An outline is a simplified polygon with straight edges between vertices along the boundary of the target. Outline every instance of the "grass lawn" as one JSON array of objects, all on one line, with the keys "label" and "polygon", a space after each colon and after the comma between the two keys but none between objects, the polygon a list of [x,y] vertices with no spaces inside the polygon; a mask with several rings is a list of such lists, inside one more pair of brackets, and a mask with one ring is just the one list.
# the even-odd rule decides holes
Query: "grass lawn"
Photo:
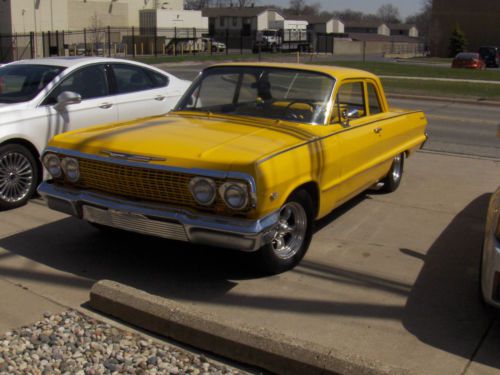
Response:
[{"label": "grass lawn", "polygon": [[[382,79],[386,93],[422,95],[477,99],[500,100],[500,84],[429,81],[420,79],[410,80],[406,79],[402,80],[386,78]],[[448,78],[500,81],[500,69],[481,71],[477,71],[462,69],[452,69],[447,67],[422,65],[409,63],[345,61],[335,61],[331,62],[316,62],[316,64],[344,66],[370,71],[378,75],[394,76]],[[197,55],[171,56],[160,56],[156,58],[152,56],[138,57],[137,60],[151,64],[191,61],[196,62],[235,60],[258,60],[258,54],[232,54],[228,55],[219,53],[211,55],[207,54]],[[278,54],[261,53],[262,60],[276,60],[280,56],[285,60],[295,56],[295,54]],[[448,59],[433,59],[441,62]]]},{"label": "grass lawn", "polygon": [[[211,61],[218,62],[216,61],[237,60],[258,60],[258,54],[229,54],[229,55],[218,53],[220,54],[212,54],[214,55],[207,54],[175,56],[160,56],[156,57],[152,56],[136,57],[135,61],[139,61],[148,64],[172,63],[179,62],[202,62]],[[275,55],[277,54],[263,53],[261,55],[262,59],[264,59],[277,56]]]},{"label": "grass lawn", "polygon": [[464,69],[453,69],[445,67],[419,65],[415,65],[406,63],[378,62],[366,61],[368,62],[354,61],[335,61],[326,63],[328,65],[333,65],[349,67],[366,70],[378,75],[401,76],[421,77],[448,78],[479,80],[485,80],[500,81],[500,69],[488,70],[481,71]]},{"label": "grass lawn", "polygon": [[404,62],[410,63],[414,62],[415,63],[439,64],[449,64],[451,65],[453,58],[449,58],[431,57],[412,57],[414,58],[404,59],[400,59],[400,62],[406,63]]},{"label": "grass lawn", "polygon": [[385,91],[389,94],[393,93],[398,94],[418,95],[439,96],[450,98],[464,98],[494,100],[500,100],[500,85],[496,84],[480,84],[464,82],[444,82],[436,81],[414,80],[404,80],[383,78],[382,81]]}]

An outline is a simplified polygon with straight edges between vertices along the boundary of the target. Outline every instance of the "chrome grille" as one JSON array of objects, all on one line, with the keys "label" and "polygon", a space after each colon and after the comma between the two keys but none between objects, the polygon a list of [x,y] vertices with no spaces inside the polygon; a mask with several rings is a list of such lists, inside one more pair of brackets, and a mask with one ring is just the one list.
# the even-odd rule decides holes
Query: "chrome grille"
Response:
[{"label": "chrome grille", "polygon": [[96,208],[96,207],[85,205],[83,208],[83,218],[91,222],[112,227],[159,237],[183,241],[188,241],[184,226],[178,223],[169,222],[152,219],[143,215]]},{"label": "chrome grille", "polygon": [[[136,199],[186,206],[199,207],[189,191],[188,183],[193,176],[188,174],[163,170],[151,169],[152,168],[130,166],[80,158],[80,179],[78,186],[84,188]],[[218,196],[212,209],[225,210],[225,205]],[[225,181],[215,179],[218,188]]]}]

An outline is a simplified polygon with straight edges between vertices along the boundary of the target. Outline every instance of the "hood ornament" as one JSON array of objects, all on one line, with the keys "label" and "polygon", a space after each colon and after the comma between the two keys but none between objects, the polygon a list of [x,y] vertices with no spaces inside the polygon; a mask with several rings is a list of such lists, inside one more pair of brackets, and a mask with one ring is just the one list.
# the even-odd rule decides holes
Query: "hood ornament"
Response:
[{"label": "hood ornament", "polygon": [[124,153],[117,152],[106,150],[102,150],[101,152],[113,158],[124,160],[136,161],[141,162],[162,161],[166,161],[166,159],[164,158],[156,157],[152,157],[140,155]]}]

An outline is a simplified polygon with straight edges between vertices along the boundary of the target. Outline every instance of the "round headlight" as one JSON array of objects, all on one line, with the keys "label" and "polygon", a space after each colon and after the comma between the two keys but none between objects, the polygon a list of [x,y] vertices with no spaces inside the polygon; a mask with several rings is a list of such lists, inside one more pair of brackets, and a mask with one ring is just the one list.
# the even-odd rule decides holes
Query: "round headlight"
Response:
[{"label": "round headlight", "polygon": [[236,183],[224,183],[220,189],[220,193],[226,205],[232,209],[239,210],[245,208],[248,204],[248,190],[246,184]]},{"label": "round headlight", "polygon": [[76,182],[78,181],[80,177],[79,164],[77,160],[73,158],[64,158],[61,163],[62,168],[67,179],[71,182]]},{"label": "round headlight", "polygon": [[43,156],[43,163],[46,168],[53,178],[58,178],[62,176],[61,164],[61,160],[60,159],[57,155],[50,153],[48,153]]},{"label": "round headlight", "polygon": [[193,177],[189,183],[189,188],[193,196],[197,203],[201,205],[207,206],[212,204],[216,197],[216,184],[212,179],[200,177]]}]

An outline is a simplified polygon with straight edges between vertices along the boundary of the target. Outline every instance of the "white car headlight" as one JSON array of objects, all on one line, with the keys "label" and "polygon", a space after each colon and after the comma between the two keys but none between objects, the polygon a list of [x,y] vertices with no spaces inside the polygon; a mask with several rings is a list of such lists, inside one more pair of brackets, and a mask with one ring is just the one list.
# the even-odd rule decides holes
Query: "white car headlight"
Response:
[{"label": "white car headlight", "polygon": [[214,181],[209,178],[199,177],[195,177],[190,180],[189,185],[190,191],[197,203],[204,206],[208,206],[212,204],[216,197],[216,185]]},{"label": "white car headlight", "polygon": [[66,177],[70,182],[76,182],[78,181],[80,177],[79,164],[77,159],[71,158],[64,158],[61,163],[62,170],[63,170]]},{"label": "white car headlight", "polygon": [[43,160],[42,161],[45,167],[51,175],[54,178],[58,178],[62,176],[61,161],[59,157],[56,154],[48,153],[43,156]]},{"label": "white car headlight", "polygon": [[223,184],[220,188],[219,192],[224,201],[229,208],[236,210],[240,210],[246,208],[248,205],[249,199],[248,188],[246,184],[242,183],[229,182]]}]

